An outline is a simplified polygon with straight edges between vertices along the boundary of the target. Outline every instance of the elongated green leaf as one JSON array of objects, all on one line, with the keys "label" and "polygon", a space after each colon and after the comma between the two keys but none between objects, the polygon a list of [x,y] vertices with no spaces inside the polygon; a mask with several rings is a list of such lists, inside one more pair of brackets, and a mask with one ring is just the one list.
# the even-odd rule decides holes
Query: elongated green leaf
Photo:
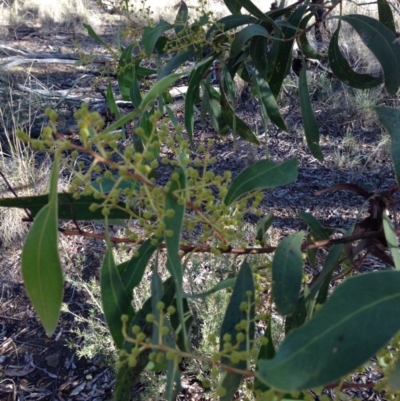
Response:
[{"label": "elongated green leaf", "polygon": [[383,227],[388,246],[389,249],[393,259],[396,270],[400,270],[400,255],[397,236],[395,229],[387,214],[383,212]]},{"label": "elongated green leaf", "polygon": [[230,74],[228,69],[227,68],[226,64],[222,64],[221,68],[223,76],[223,86],[224,92],[228,94],[231,101],[233,110],[235,110],[235,83]]},{"label": "elongated green leaf", "polygon": [[261,114],[265,133],[269,132],[268,131],[268,127],[270,120],[268,116],[267,111],[265,105],[260,99],[262,98],[261,91],[260,87],[259,87],[257,79],[254,79],[253,83],[252,92],[255,96],[257,96],[260,102],[261,110]]},{"label": "elongated green leaf", "polygon": [[[57,194],[58,206],[58,219],[77,220],[104,220],[101,207],[93,212],[88,208],[93,204],[99,204],[102,202],[90,195],[86,196],[82,196],[78,199],[74,199],[71,194],[61,193]],[[36,217],[39,212],[49,201],[49,195],[42,195],[40,196],[13,198],[8,198],[0,199],[0,207],[9,207],[24,208],[28,209],[33,217]],[[123,210],[115,209],[110,209],[109,219],[129,219],[130,213]],[[123,202],[118,202],[118,207],[125,208],[126,206]]]},{"label": "elongated green leaf", "polygon": [[[275,98],[278,97],[284,79],[289,72],[291,64],[294,39],[283,42],[279,42],[276,46],[276,39],[274,42],[271,49],[272,53],[268,56],[269,66],[269,78],[268,83]],[[287,39],[295,36],[299,25],[308,5],[301,6],[289,17],[288,21],[294,28],[290,28],[285,25],[282,29],[283,36]],[[275,32],[276,38],[280,38],[279,32]]]},{"label": "elongated green leaf", "polygon": [[299,300],[303,271],[303,261],[301,249],[301,244],[305,234],[302,230],[298,233],[289,235],[280,242],[275,252],[272,264],[272,277],[273,283],[272,288],[274,299],[278,312],[284,316],[291,315],[295,310]]},{"label": "elongated green leaf", "polygon": [[108,244],[107,249],[101,269],[100,278],[100,284],[102,305],[105,318],[112,337],[118,349],[121,349],[123,345],[124,339],[122,331],[122,325],[121,316],[125,314],[132,319],[134,312],[131,306],[131,298],[126,291],[114,261],[111,245]]},{"label": "elongated green leaf", "polygon": [[393,15],[389,3],[385,0],[377,0],[378,7],[379,21],[384,24],[384,25],[394,33],[396,34],[396,27],[394,21]]},{"label": "elongated green leaf", "polygon": [[110,80],[107,87],[106,98],[107,104],[111,112],[114,113],[117,118],[120,118],[121,116],[120,112],[116,104],[113,94],[112,89],[111,83]]},{"label": "elongated green leaf", "polygon": [[[179,319],[182,326],[185,350],[189,352],[189,343],[185,323],[183,303],[183,292],[182,288],[183,280],[183,270],[179,254],[180,238],[185,210],[185,203],[184,190],[186,186],[186,177],[185,172],[181,167],[175,171],[179,177],[177,181],[172,181],[171,185],[165,199],[165,215],[164,219],[165,227],[165,240],[167,252],[167,268],[176,283],[176,297]],[[180,203],[178,199],[184,200]],[[169,214],[172,210],[172,215]]]},{"label": "elongated green leaf", "polygon": [[[254,340],[254,334],[255,330],[254,321],[255,310],[254,306],[255,288],[251,268],[245,260],[241,267],[228,305],[225,314],[221,328],[220,341],[220,350],[222,350],[224,345],[224,335],[231,335],[231,345],[236,346],[236,336],[238,333],[235,326],[243,320],[248,322],[248,329],[245,333],[247,338],[237,345],[236,351],[240,352],[251,348]],[[220,401],[231,401],[234,394],[237,390],[240,384],[242,378],[240,375],[229,373],[223,378],[222,385],[226,390],[226,394],[222,397],[220,397]],[[234,364],[230,358],[224,357],[221,360],[222,363],[239,369],[246,369],[246,361],[242,360]],[[242,310],[241,305],[244,302],[249,305],[247,312]]]},{"label": "elongated green leaf", "polygon": [[260,242],[262,245],[264,242],[266,233],[270,227],[271,227],[274,220],[274,216],[273,212],[269,212],[268,214],[258,221],[257,226],[256,236],[256,240]]},{"label": "elongated green leaf", "polygon": [[367,89],[375,87],[383,83],[384,76],[374,77],[368,74],[361,74],[354,71],[351,67],[346,59],[340,51],[338,40],[339,38],[340,24],[339,22],[338,28],[332,36],[329,46],[328,54],[329,64],[334,75],[345,84],[360,89]]},{"label": "elongated green leaf", "polygon": [[225,4],[228,8],[231,13],[234,14],[240,14],[241,8],[239,1],[235,0],[223,0]]},{"label": "elongated green leaf", "polygon": [[281,39],[283,35],[284,34],[278,31],[273,31],[274,39],[273,41],[272,39],[272,43],[267,54],[267,82],[270,82],[271,77],[274,73],[275,69],[278,68],[277,63],[281,42],[278,40]]},{"label": "elongated green leaf", "polygon": [[[271,317],[270,317],[268,321],[267,327],[264,334],[264,338],[267,340],[267,343],[262,345],[260,348],[257,360],[268,359],[272,359],[276,353],[275,348],[273,343]],[[254,391],[260,391],[264,392],[269,390],[269,386],[268,386],[263,383],[256,377],[254,381]],[[258,366],[256,364],[256,370],[258,370]]]},{"label": "elongated green leaf", "polygon": [[232,279],[227,279],[222,281],[217,284],[211,289],[203,293],[195,294],[188,294],[184,293],[183,296],[184,298],[193,299],[201,299],[205,298],[210,295],[223,289],[233,287],[236,281],[236,278],[230,278]]},{"label": "elongated green leaf", "polygon": [[396,391],[396,392],[400,391],[400,360],[399,355],[397,355],[397,359],[392,368],[389,374],[388,380],[388,384],[391,390]]},{"label": "elongated green leaf", "polygon": [[179,392],[182,390],[181,381],[181,375],[179,367],[178,359],[174,358],[173,360],[167,360],[167,379],[166,388],[164,396],[168,401],[175,401]]},{"label": "elongated green leaf", "polygon": [[[318,293],[323,285],[330,281],[334,271],[338,266],[340,258],[342,254],[343,249],[343,245],[339,244],[332,247],[327,256],[324,263],[322,270],[319,275],[317,279],[314,281],[310,287],[311,293],[311,298],[315,298]],[[319,303],[323,303],[326,299],[319,299]]]},{"label": "elongated green leaf", "polygon": [[[137,360],[137,365],[133,367],[127,366],[126,359],[124,356],[119,360],[122,364],[118,371],[115,384],[113,401],[129,400],[131,396],[131,391],[132,387],[145,367],[148,366],[150,350],[141,353]],[[142,308],[136,313],[129,326],[128,333],[132,333],[132,326],[139,326],[146,335],[147,337],[151,338],[152,334],[153,324],[146,321],[146,316],[152,312],[151,297],[145,301]],[[175,282],[170,278],[164,282],[164,294],[161,301],[166,305],[166,307],[170,306],[175,295]],[[124,348],[127,353],[131,352],[133,345],[131,342],[124,342]]]},{"label": "elongated green leaf", "polygon": [[229,122],[232,126],[233,113],[226,113],[222,117],[221,97],[220,93],[210,85],[203,81],[201,83],[201,87],[206,94],[207,92],[208,102],[208,111],[210,119],[211,124],[218,133],[219,135],[224,136],[228,134],[230,129],[228,123]]},{"label": "elongated green leaf", "polygon": [[152,69],[139,66],[138,64],[140,61],[141,60],[136,60],[135,63],[135,68],[134,73],[135,71],[135,77],[137,78],[149,76],[157,74],[157,70],[156,69]]},{"label": "elongated green leaf", "polygon": [[156,270],[157,269],[153,269],[153,273],[151,283],[151,296],[152,314],[154,315],[156,324],[153,324],[152,332],[152,336],[151,343],[154,345],[159,345],[163,343],[161,334],[159,328],[161,314],[158,308],[158,304],[161,300],[164,292],[162,281]]},{"label": "elongated green leaf", "polygon": [[[298,45],[301,50],[302,54],[307,58],[311,59],[315,59],[319,60],[323,59],[323,55],[317,52],[310,44],[307,37],[306,32],[296,38]],[[311,18],[315,16],[313,12],[304,17],[298,26],[302,30],[306,29],[308,23]]]},{"label": "elongated green leaf", "polygon": [[124,271],[121,275],[121,279],[127,293],[130,294],[135,287],[140,284],[144,274],[145,269],[148,264],[150,259],[154,253],[158,246],[162,242],[162,238],[156,239],[152,238],[145,241],[137,250],[138,254],[137,256],[133,256],[127,263],[124,269]]},{"label": "elongated green leaf", "polygon": [[225,197],[224,202],[226,205],[230,205],[234,200],[247,193],[259,189],[271,189],[282,185],[286,185],[296,180],[297,178],[297,167],[298,163],[297,158],[293,158],[280,164],[275,164],[269,160],[262,160],[255,163],[241,172],[232,183]]},{"label": "elongated green leaf", "polygon": [[130,99],[134,107],[137,109],[139,108],[142,101],[142,97],[140,91],[139,84],[137,78],[133,79],[130,89]]},{"label": "elongated green leaf", "polygon": [[[262,382],[276,389],[283,391],[297,391],[325,385],[337,381],[357,368],[369,359],[391,339],[400,329],[400,321],[397,314],[400,309],[400,271],[382,271],[374,273],[364,274],[347,279],[338,286],[326,303],[315,315],[313,319],[300,328],[290,332],[281,345],[274,359],[270,360],[260,360],[257,376]],[[364,334],[368,329],[368,335]]]},{"label": "elongated green leaf", "polygon": [[[181,324],[178,314],[174,313],[174,314],[170,316],[170,321],[172,328],[174,332],[172,336],[175,340],[175,342],[179,349],[185,349],[185,345],[184,341],[185,341]],[[184,295],[183,301],[184,321],[186,332],[190,333],[191,326],[194,320],[194,318],[189,307],[188,301]],[[172,304],[177,310],[177,303],[175,299]],[[175,344],[172,345],[175,346]]]},{"label": "elongated green leaf", "polygon": [[268,116],[275,125],[282,130],[287,131],[287,127],[285,122],[279,110],[279,108],[275,98],[268,84],[262,76],[261,76],[257,70],[255,73],[255,78],[257,82],[260,92],[260,100],[263,104],[266,110]]},{"label": "elongated green leaf", "polygon": [[176,34],[178,34],[184,30],[184,27],[188,19],[188,9],[187,5],[185,1],[181,0],[179,9],[178,10],[174,23],[174,29]]},{"label": "elongated green leaf", "polygon": [[[305,291],[302,291],[301,295],[300,295],[298,304],[295,311],[291,315],[286,317],[285,322],[285,334],[287,335],[290,331],[294,329],[302,326],[305,322],[307,318],[307,313],[308,307],[310,300],[310,295],[304,294]],[[308,286],[305,286],[306,291]]]},{"label": "elongated green leaf", "polygon": [[58,207],[57,193],[58,171],[58,159],[56,156],[52,169],[50,181],[50,191],[48,204],[41,209],[34,221],[29,232],[24,245],[22,253],[22,271],[25,287],[28,295],[33,305],[48,336],[52,335],[56,328],[60,312],[63,295],[63,277],[61,264],[58,251],[58,229],[57,225]]},{"label": "elongated green leaf", "polygon": [[135,64],[132,55],[133,48],[133,44],[131,44],[123,51],[120,57],[118,65],[117,74],[117,78],[119,87],[123,100],[130,100],[130,89],[135,73],[134,74]]},{"label": "elongated green leaf", "polygon": [[269,44],[269,40],[263,36],[254,36],[251,40],[249,49],[250,51],[250,55],[255,67],[259,74],[263,77],[265,81],[268,81],[268,60],[267,55]]},{"label": "elongated green leaf", "polygon": [[143,31],[142,41],[146,56],[150,57],[153,51],[155,45],[160,36],[165,32],[174,26],[163,20],[162,20],[154,27],[145,27]]},{"label": "elongated green leaf", "polygon": [[297,218],[300,218],[306,222],[314,236],[316,240],[325,240],[329,239],[329,236],[325,229],[317,219],[312,215],[308,213],[304,212],[300,212],[297,216]]},{"label": "elongated green leaf", "polygon": [[397,182],[399,185],[400,181],[400,110],[392,108],[382,107],[374,107],[379,119],[382,124],[388,131],[390,135],[391,139],[391,156],[394,166]]},{"label": "elongated green leaf", "polygon": [[243,48],[247,41],[256,36],[262,36],[268,38],[272,38],[272,37],[265,28],[260,25],[254,24],[248,26],[244,28],[236,34],[231,46],[231,57],[233,58],[237,56]]},{"label": "elongated green leaf", "polygon": [[183,64],[191,58],[193,58],[196,54],[195,50],[194,50],[193,46],[189,46],[189,48],[181,51],[177,53],[174,57],[170,59],[161,72],[158,76],[157,80],[159,80],[170,74],[171,72]]},{"label": "elongated green leaf", "polygon": [[209,29],[206,34],[206,39],[210,38],[212,34],[225,32],[229,30],[234,29],[240,26],[250,24],[256,23],[258,20],[252,16],[239,14],[234,14],[236,15],[231,15],[224,17],[217,21],[217,24],[213,24]]},{"label": "elongated green leaf", "polygon": [[125,125],[127,122],[131,122],[131,121],[139,116],[142,112],[142,110],[135,110],[126,114],[120,118],[115,122],[111,124],[101,132],[104,134],[110,133]]},{"label": "elongated green leaf", "polygon": [[252,14],[253,16],[262,21],[264,20],[268,21],[272,21],[273,24],[275,22],[274,21],[264,13],[253,3],[249,0],[238,0],[238,3],[244,8]]},{"label": "elongated green leaf", "polygon": [[384,72],[385,86],[390,94],[395,94],[400,86],[400,44],[395,40],[396,38],[395,34],[388,28],[377,20],[373,18],[362,15],[345,15],[347,16],[335,17],[350,24],[357,32],[365,45],[370,49],[381,65]]},{"label": "elongated green leaf", "polygon": [[202,63],[193,69],[190,75],[189,83],[185,103],[185,125],[189,138],[190,142],[192,142],[193,135],[194,119],[194,113],[195,95],[199,89],[200,82],[203,78],[203,76],[213,62],[217,56],[217,54],[212,54],[204,59]]},{"label": "elongated green leaf", "polygon": [[256,135],[244,121],[238,117],[227,100],[224,92],[221,86],[220,102],[221,106],[221,113],[218,119],[219,128],[228,125],[231,129],[235,129],[238,135],[243,139],[247,141],[256,145],[259,145],[259,141]]},{"label": "elongated green leaf", "polygon": [[318,159],[319,161],[323,161],[324,158],[319,145],[319,127],[313,111],[309,94],[308,90],[305,61],[303,57],[303,65],[300,73],[299,84],[299,97],[302,117],[305,134],[308,146],[311,151],[314,157]]},{"label": "elongated green leaf", "polygon": [[[305,212],[302,212],[297,215],[297,218],[304,220],[309,227],[311,231],[307,236],[307,243],[312,243],[317,240],[325,240],[329,239],[329,235],[325,229],[315,217],[310,214]],[[318,250],[317,248],[313,249],[307,249],[307,253],[309,261],[312,266],[315,266],[316,261],[316,257]]]},{"label": "elongated green leaf", "polygon": [[155,84],[151,88],[148,93],[144,96],[140,105],[139,109],[142,110],[152,101],[165,91],[183,75],[182,73],[176,73],[164,77]]},{"label": "elongated green leaf", "polygon": [[102,45],[107,48],[109,48],[109,47],[95,32],[90,25],[83,23],[83,27],[88,31],[89,36],[93,38],[96,42]]}]

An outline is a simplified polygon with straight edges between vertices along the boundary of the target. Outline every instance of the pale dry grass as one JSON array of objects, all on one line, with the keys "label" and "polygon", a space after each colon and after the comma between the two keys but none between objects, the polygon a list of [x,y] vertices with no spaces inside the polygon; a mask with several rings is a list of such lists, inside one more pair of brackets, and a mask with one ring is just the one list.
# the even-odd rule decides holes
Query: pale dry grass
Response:
[{"label": "pale dry grass", "polygon": [[[152,12],[152,17],[156,20],[164,19],[172,22],[175,18],[180,1],[178,0],[131,0],[130,3],[136,7],[139,7],[143,4],[145,8],[149,7]],[[196,7],[201,7],[207,12],[211,11],[214,18],[222,18],[222,17],[230,14],[228,9],[222,0],[187,0],[186,3],[189,8],[189,15],[194,15]],[[269,10],[273,0],[261,1],[263,0],[253,0],[253,2],[258,8],[264,12]]]},{"label": "pale dry grass", "polygon": [[95,2],[88,0],[9,0],[2,3],[2,12],[0,16],[0,23],[5,24],[11,27],[16,27],[24,23],[29,23],[34,26],[49,27],[56,25],[66,26],[81,29],[82,23],[87,23],[95,28],[101,25],[102,21],[99,8]]},{"label": "pale dry grass", "polygon": [[[48,193],[48,179],[50,175],[52,163],[49,156],[37,157],[30,147],[16,138],[15,134],[15,130],[19,128],[18,117],[21,112],[16,104],[9,104],[5,107],[0,107],[0,124],[4,130],[1,135],[0,146],[0,171],[4,178],[0,176],[0,193],[2,198],[11,197],[15,197],[10,188],[20,197],[33,196]],[[0,238],[2,247],[20,246],[25,238],[28,231],[28,224],[22,220],[28,218],[27,214],[23,209],[11,208],[0,208]],[[59,186],[59,191],[67,189],[67,181],[60,179]],[[6,112],[12,110],[12,114]],[[22,114],[26,114],[24,110]],[[6,127],[13,127],[10,129]]]}]

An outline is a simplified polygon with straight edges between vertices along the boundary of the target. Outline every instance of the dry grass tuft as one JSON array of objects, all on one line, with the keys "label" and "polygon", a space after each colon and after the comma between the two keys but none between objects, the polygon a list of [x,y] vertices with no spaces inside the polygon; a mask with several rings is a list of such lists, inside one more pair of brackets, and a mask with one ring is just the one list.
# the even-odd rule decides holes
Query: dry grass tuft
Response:
[{"label": "dry grass tuft", "polygon": [[6,24],[13,29],[24,23],[29,23],[33,25],[44,27],[49,27],[55,24],[65,27],[80,30],[83,22],[90,24],[93,28],[97,27],[102,23],[98,5],[90,0],[60,0],[56,1],[50,0],[10,0],[8,3],[4,1],[2,15],[0,18],[0,23]]}]

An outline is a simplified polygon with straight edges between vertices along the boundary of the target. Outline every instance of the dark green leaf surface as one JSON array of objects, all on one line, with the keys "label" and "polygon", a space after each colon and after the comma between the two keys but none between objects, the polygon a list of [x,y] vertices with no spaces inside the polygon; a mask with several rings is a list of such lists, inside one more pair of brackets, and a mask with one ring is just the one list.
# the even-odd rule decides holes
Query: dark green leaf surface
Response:
[{"label": "dark green leaf surface", "polygon": [[152,314],[154,315],[156,324],[153,324],[152,331],[152,336],[151,343],[154,345],[158,345],[162,343],[162,339],[160,335],[159,327],[160,317],[160,312],[157,307],[158,302],[160,302],[162,298],[164,291],[161,279],[155,268],[153,271],[151,282],[151,298]]},{"label": "dark green leaf surface", "polygon": [[301,244],[305,234],[302,230],[298,233],[289,235],[280,242],[275,252],[272,264],[272,290],[274,299],[278,312],[283,316],[291,315],[295,310],[298,304],[300,294],[303,271],[303,261],[301,249]]},{"label": "dark green leaf surface", "polygon": [[232,14],[240,14],[241,6],[238,0],[224,0],[224,2],[227,7]]},{"label": "dark green leaf surface", "polygon": [[276,100],[267,82],[262,77],[256,70],[255,75],[260,92],[260,100],[263,104],[266,110],[268,116],[275,125],[283,131],[287,131],[287,127],[285,122],[281,114]]},{"label": "dark green leaf surface", "polygon": [[258,221],[256,231],[256,240],[260,242],[262,245],[264,242],[266,233],[270,227],[271,227],[274,220],[274,216],[273,212],[269,212],[269,213]]},{"label": "dark green leaf surface", "polygon": [[231,46],[231,58],[236,57],[242,50],[247,41],[256,36],[262,36],[268,38],[272,38],[272,37],[265,28],[260,25],[254,24],[255,25],[250,25],[244,28],[236,34]]},{"label": "dark green leaf surface", "polygon": [[174,26],[165,21],[161,20],[155,27],[145,27],[143,30],[142,42],[144,47],[145,53],[147,57],[150,57],[153,51],[155,45],[160,36],[165,32]]},{"label": "dark green leaf surface", "polygon": [[267,75],[268,67],[268,60],[267,56],[269,44],[269,39],[262,36],[255,36],[251,39],[250,48],[250,55],[255,67],[259,74],[263,77],[265,81],[268,81],[268,73]]},{"label": "dark green leaf surface", "polygon": [[148,239],[137,249],[138,255],[131,258],[127,263],[123,273],[121,275],[121,279],[125,287],[126,292],[130,294],[135,287],[140,284],[149,261],[152,256],[160,243],[162,242],[162,237],[157,240],[157,245],[153,245],[152,242],[155,239]]},{"label": "dark green leaf surface", "polygon": [[318,387],[335,382],[356,369],[368,360],[392,338],[400,329],[400,321],[397,314],[400,309],[400,271],[382,271],[380,272],[368,273],[349,278],[337,287],[324,306],[317,312],[313,318],[303,326],[290,332],[281,345],[274,359],[270,360],[260,360],[257,376],[262,382],[276,389],[289,392]]},{"label": "dark green leaf surface", "polygon": [[258,20],[254,17],[247,15],[238,14],[234,15],[230,15],[222,18],[218,20],[217,25],[215,24],[211,26],[206,35],[206,39],[209,39],[214,32],[218,34],[238,27],[244,25],[256,23]]},{"label": "dark green leaf surface", "polygon": [[171,74],[163,78],[155,83],[148,92],[143,98],[140,106],[140,110],[144,110],[147,105],[165,91],[183,75],[182,73],[174,73],[176,74]]},{"label": "dark green leaf surface", "polygon": [[389,29],[394,33],[396,34],[396,28],[393,16],[390,5],[386,0],[377,0],[378,7],[379,21],[382,23]]},{"label": "dark green leaf surface", "polygon": [[187,5],[185,1],[181,0],[179,9],[178,10],[174,23],[174,29],[176,34],[178,34],[185,29],[184,28],[184,27],[188,19],[188,9]]},{"label": "dark green leaf surface", "polygon": [[316,240],[325,240],[329,239],[329,235],[319,221],[312,215],[308,213],[304,212],[300,212],[296,217],[300,218],[306,222],[314,236]]},{"label": "dark green leaf surface", "polygon": [[299,84],[299,97],[302,117],[305,134],[308,146],[311,151],[314,157],[320,161],[323,161],[324,158],[319,145],[319,127],[313,111],[309,94],[308,89],[306,72],[306,68],[304,58],[303,61],[303,65],[300,73]]},{"label": "dark green leaf surface", "polygon": [[188,294],[184,293],[183,296],[184,298],[193,299],[201,299],[205,298],[210,295],[223,289],[233,287],[236,281],[236,278],[230,278],[232,279],[227,279],[222,281],[217,284],[211,289],[203,293],[195,294]]},{"label": "dark green leaf surface", "polygon": [[[276,352],[275,349],[272,336],[272,329],[271,318],[270,317],[263,337],[267,339],[267,343],[262,345],[260,348],[257,360],[268,359],[272,359],[275,355]],[[254,381],[254,391],[260,391],[264,392],[269,390],[269,386],[268,386],[263,383],[256,377]],[[256,365],[256,371],[258,368]]]},{"label": "dark green leaf surface", "polygon": [[400,86],[400,44],[395,40],[396,38],[395,34],[388,28],[377,20],[373,18],[362,15],[348,15],[340,17],[335,17],[350,24],[357,32],[366,46],[370,49],[381,65],[384,72],[385,86],[390,94],[395,94]]},{"label": "dark green leaf surface", "polygon": [[399,392],[400,390],[400,360],[399,355],[397,355],[397,359],[391,369],[389,375],[388,380],[388,384],[391,390],[394,391]]},{"label": "dark green leaf surface", "polygon": [[268,160],[262,160],[255,163],[241,172],[232,183],[225,197],[224,204],[229,205],[235,200],[241,196],[257,189],[271,189],[280,186],[289,184],[297,179],[297,167],[298,163],[297,158],[293,158],[280,164],[275,164]]},{"label": "dark green leaf surface", "polygon": [[[102,202],[90,195],[88,196],[82,196],[78,199],[74,199],[71,194],[62,193],[58,193],[58,219],[77,220],[104,220],[104,216],[101,211],[101,208],[93,212],[89,210],[90,205],[94,203],[98,204]],[[34,218],[39,212],[49,201],[49,195],[42,195],[40,196],[13,198],[8,198],[0,199],[0,207],[9,207],[24,208],[28,209]],[[130,214],[122,210],[112,209],[108,217],[111,219],[129,219]],[[118,206],[124,208],[125,208],[125,204],[119,201]]]},{"label": "dark green leaf surface", "polygon": [[[174,313],[174,314],[170,316],[170,321],[174,334],[175,342],[179,349],[185,349],[185,341],[180,320],[178,314]],[[183,302],[184,319],[186,331],[188,333],[190,333],[190,329],[194,319],[188,304],[187,297],[184,296]],[[172,304],[177,310],[177,303],[175,299]],[[175,344],[172,345],[175,347]]]},{"label": "dark green leaf surface", "polygon": [[130,100],[130,90],[134,76],[134,72],[135,64],[132,57],[133,45],[129,45],[122,53],[119,60],[117,72],[117,78],[119,87],[123,100]]},{"label": "dark green leaf surface", "polygon": [[122,116],[121,115],[115,101],[112,90],[111,82],[109,81],[107,88],[106,97],[107,105],[111,112],[114,113],[117,118],[119,118]]},{"label": "dark green leaf surface", "polygon": [[382,124],[388,131],[390,135],[391,139],[391,156],[394,166],[397,182],[399,185],[400,181],[400,110],[392,108],[384,107],[374,107],[379,119]]},{"label": "dark green leaf surface", "polygon": [[[223,350],[223,338],[225,334],[230,334],[232,339],[232,345],[236,345],[236,336],[238,332],[235,327],[240,321],[245,320],[249,321],[247,335],[250,340],[249,348],[251,348],[254,337],[254,319],[255,311],[254,304],[255,288],[251,268],[245,260],[241,267],[228,305],[225,314],[221,328],[220,341],[220,349]],[[220,397],[220,401],[230,401],[237,390],[242,379],[240,375],[230,373],[224,377],[222,385],[226,390],[225,396]],[[246,369],[247,361],[241,361],[235,364],[228,358],[225,357],[221,359],[221,363],[240,369]],[[248,315],[240,309],[241,302],[250,302],[251,307]],[[247,341],[243,341],[238,346],[237,351],[245,351],[247,346]],[[251,292],[251,297],[247,296],[246,292]]]},{"label": "dark green leaf surface", "polygon": [[383,227],[388,246],[393,259],[394,265],[397,270],[400,270],[400,256],[397,235],[395,229],[387,214],[388,213],[383,213]]},{"label": "dark green leaf surface", "polygon": [[[129,400],[131,396],[131,389],[141,373],[148,364],[149,360],[148,356],[150,351],[143,351],[137,361],[137,365],[134,367],[127,366],[126,361],[118,371],[115,384],[113,401]],[[132,327],[136,325],[141,327],[146,336],[151,337],[153,324],[146,321],[146,316],[152,312],[151,297],[145,301],[142,308],[136,313],[129,326],[128,333],[132,332]],[[175,295],[175,284],[171,278],[169,278],[164,283],[164,294],[162,300],[167,307],[170,306]],[[133,345],[131,342],[124,342],[124,349],[129,353],[131,352]]]},{"label": "dark green leaf surface", "polygon": [[140,61],[141,60],[136,60],[135,65],[135,70],[134,70],[136,79],[137,78],[144,77],[157,74],[157,70],[153,69],[151,69],[139,66],[138,64]]},{"label": "dark green leaf surface", "polygon": [[195,69],[191,71],[189,82],[185,103],[185,125],[189,138],[190,142],[192,142],[193,135],[194,119],[194,106],[196,99],[195,95],[199,89],[200,81],[202,80],[205,73],[213,62],[217,56],[217,54],[212,54],[204,59],[202,63],[195,67]]},{"label": "dark green leaf surface", "polygon": [[133,105],[137,110],[139,108],[142,101],[142,97],[140,91],[138,80],[136,77],[135,79],[133,79],[130,89],[130,98]]},{"label": "dark green leaf surface", "polygon": [[157,80],[159,80],[170,74],[170,73],[183,64],[191,58],[195,56],[196,53],[193,47],[194,46],[189,46],[189,48],[181,51],[176,54],[175,56],[170,59],[161,72],[158,76]]},{"label": "dark green leaf surface", "polygon": [[[310,44],[308,40],[306,32],[296,38],[297,40],[298,46],[301,50],[301,51],[305,58],[314,59],[320,60],[323,59],[323,55],[317,52]],[[303,18],[298,27],[302,30],[306,29],[308,23],[311,18],[314,17],[314,13],[311,13],[307,15],[307,16]]]},{"label": "dark green leaf surface", "polygon": [[57,222],[58,208],[57,193],[58,171],[58,159],[56,158],[53,164],[50,181],[50,191],[48,204],[41,209],[34,221],[30,229],[25,242],[22,253],[22,271],[25,287],[28,295],[35,309],[46,332],[47,336],[51,336],[54,332],[56,328],[60,312],[63,295],[63,277],[61,264],[58,251],[58,229]]},{"label": "dark green leaf surface", "polygon": [[328,54],[329,64],[334,75],[345,84],[358,89],[367,89],[375,87],[383,83],[384,76],[374,77],[368,74],[361,74],[354,71],[351,67],[346,59],[341,52],[338,42],[339,37],[340,23],[338,28],[332,36],[329,46]]},{"label": "dark green leaf surface", "polygon": [[131,296],[128,295],[126,291],[113,257],[111,245],[108,245],[101,269],[100,276],[100,284],[102,305],[105,318],[112,337],[118,349],[122,348],[124,340],[122,332],[122,325],[121,316],[125,314],[132,318],[133,316],[133,310],[131,306]]},{"label": "dark green leaf surface", "polygon": [[[292,58],[292,51],[294,39],[283,42],[274,42],[272,46],[272,52],[268,59],[270,65],[269,68],[269,78],[268,83],[275,98],[278,98],[283,81],[290,69]],[[289,17],[288,21],[294,28],[290,28],[286,26],[282,27],[282,32],[285,38],[294,38],[297,32],[297,28],[299,25],[304,13],[308,6],[309,5],[302,5]],[[278,39],[280,37],[277,31],[275,34]]]},{"label": "dark green leaf surface", "polygon": [[93,38],[96,42],[102,45],[107,48],[109,48],[109,47],[94,31],[90,25],[83,23],[83,27],[88,31],[89,36]]},{"label": "dark green leaf surface", "polygon": [[189,351],[189,343],[185,323],[183,303],[183,292],[182,288],[183,282],[183,270],[179,254],[180,239],[185,209],[185,202],[180,203],[177,199],[185,195],[182,193],[186,187],[186,177],[185,172],[181,167],[174,171],[179,175],[179,179],[176,181],[172,181],[171,185],[165,199],[165,211],[173,210],[174,214],[172,217],[164,216],[165,230],[165,240],[167,252],[167,268],[176,283],[176,297],[179,319],[183,329],[183,334],[185,349],[185,351]]},{"label": "dark green leaf surface", "polygon": [[[235,130],[238,135],[243,139],[247,141],[256,145],[259,145],[259,141],[257,137],[247,124],[243,120],[238,117],[227,100],[224,92],[221,87],[220,101],[221,109],[221,113],[218,120],[219,128],[220,128],[226,125]],[[224,134],[224,131],[219,133]]]}]

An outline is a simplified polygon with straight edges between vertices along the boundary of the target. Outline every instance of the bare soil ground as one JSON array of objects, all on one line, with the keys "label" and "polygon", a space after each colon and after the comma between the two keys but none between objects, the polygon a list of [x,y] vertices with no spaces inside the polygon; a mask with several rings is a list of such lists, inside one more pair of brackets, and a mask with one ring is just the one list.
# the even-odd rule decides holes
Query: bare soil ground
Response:
[{"label": "bare soil ground", "polygon": [[[211,138],[216,138],[215,153],[218,162],[210,168],[216,171],[232,170],[235,175],[251,163],[264,157],[266,149],[273,160],[279,162],[294,156],[299,157],[299,178],[294,184],[268,192],[261,207],[266,214],[273,209],[275,214],[274,235],[278,238],[299,229],[305,229],[304,223],[295,217],[301,211],[310,212],[326,226],[348,227],[354,222],[363,203],[362,199],[350,193],[337,192],[318,197],[314,193],[340,182],[357,183],[369,191],[384,190],[395,185],[393,169],[387,153],[379,150],[381,145],[381,128],[376,120],[363,121],[343,103],[337,102],[333,105],[318,103],[316,114],[321,127],[322,150],[327,160],[322,164],[312,157],[301,136],[301,116],[297,102],[287,97],[283,112],[289,127],[288,134],[271,127],[267,133],[268,142],[257,149],[239,140],[236,149],[231,136],[222,140],[212,130],[208,123],[195,122],[196,139],[199,143]],[[26,295],[20,272],[20,247],[2,248],[0,276],[0,400],[106,400],[111,397],[114,378],[112,369],[105,365],[101,355],[91,360],[79,359],[75,351],[67,346],[67,342],[79,343],[86,340],[74,333],[78,325],[83,332],[87,328],[69,313],[62,313],[57,331],[52,338],[47,338]],[[83,68],[61,63],[45,64],[27,63],[0,74],[3,80],[0,95],[0,102],[18,104],[30,111],[18,116],[18,125],[30,131],[32,136],[38,136],[45,120],[44,107],[55,106],[60,115],[60,132],[66,135],[74,134],[76,130],[73,114],[83,100],[88,102],[92,110],[103,111],[107,108],[99,90],[104,92],[108,77],[100,78],[103,63]],[[77,238],[68,238],[69,259],[65,261],[67,279],[64,300],[74,314],[89,316],[88,294],[74,285],[73,275],[82,275],[84,282],[98,276],[104,246],[100,243]],[[0,40],[0,44],[30,52],[68,54],[77,52],[101,54],[102,50],[86,35],[66,31],[37,29],[26,36],[16,39],[15,32],[10,31]],[[255,99],[243,97],[238,107],[240,116],[253,127],[262,130],[261,116]],[[187,390],[182,399],[206,399],[201,390],[193,385],[196,380],[187,379]],[[383,398],[367,388],[348,395],[370,400]],[[369,369],[355,377],[356,381],[367,383],[376,380],[376,374]],[[356,148],[349,151],[343,142],[344,132],[350,132],[356,141]],[[369,271],[384,268],[381,262],[370,258],[362,268]],[[113,40],[115,29],[111,26],[105,39]],[[0,135],[4,135],[11,127],[0,127]],[[257,221],[251,216],[247,216],[249,224]],[[139,384],[133,399],[139,399]],[[39,95],[31,90],[44,90]],[[86,261],[82,266],[82,254]],[[351,163],[357,158],[359,163]],[[347,156],[348,160],[340,164]]]}]

